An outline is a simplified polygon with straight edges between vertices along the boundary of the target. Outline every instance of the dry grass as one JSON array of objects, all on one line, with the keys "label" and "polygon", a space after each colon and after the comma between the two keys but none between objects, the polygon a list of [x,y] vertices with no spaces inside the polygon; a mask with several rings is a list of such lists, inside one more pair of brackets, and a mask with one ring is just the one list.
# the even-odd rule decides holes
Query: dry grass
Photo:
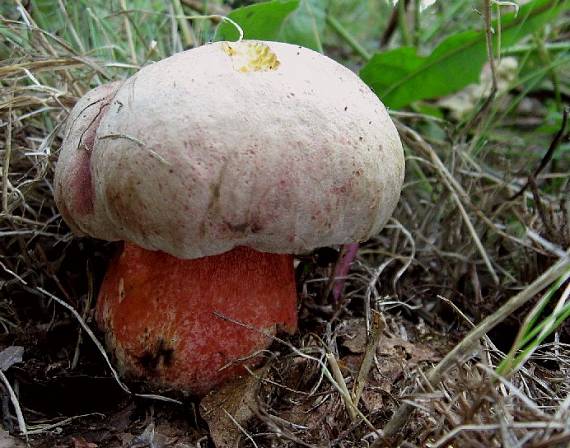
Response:
[{"label": "dry grass", "polygon": [[[545,109],[538,108],[530,131],[521,103],[539,104],[553,92],[547,89],[535,95],[516,83],[511,90],[492,98],[483,112],[462,125],[418,113],[392,113],[407,149],[408,177],[397,213],[382,234],[363,245],[347,279],[342,302],[329,302],[330,281],[336,252],[322,250],[301,258],[298,270],[302,326],[295,338],[275,341],[254,402],[254,417],[245,422],[236,421],[243,446],[420,446],[529,447],[566,446],[570,441],[570,328],[564,320],[533,349],[524,363],[499,376],[495,370],[509,351],[521,324],[542,291],[568,271],[570,164],[564,130],[553,152],[555,161],[530,178],[560,127],[540,135],[536,129],[548,120]],[[145,61],[179,49],[195,29],[178,32],[178,19],[167,13],[157,26],[170,30],[155,48],[147,43],[140,21],[119,10],[105,18],[115,21],[125,38],[125,47],[110,49],[104,28],[102,47],[91,51],[76,29],[70,42],[40,28],[21,4],[2,10],[0,56],[0,158],[2,162],[2,204],[0,232],[0,346],[24,346],[24,361],[5,372],[18,398],[32,446],[78,446],[90,439],[102,446],[125,446],[135,435],[158,446],[206,446],[207,425],[197,415],[193,404],[176,405],[136,399],[119,391],[102,357],[82,332],[76,318],[93,329],[91,306],[113,246],[102,242],[75,238],[63,223],[54,204],[52,182],[62,125],[74,102],[93,85],[123,77]],[[3,426],[17,434],[19,423],[5,386],[2,392]],[[564,295],[568,281],[552,292],[552,299],[537,320],[546,321]],[[392,423],[391,437],[382,437],[382,431],[400,405],[408,403],[411,416]],[[430,377],[430,370],[459,344],[462,354]],[[512,297],[523,295],[527,303],[497,315],[497,310]],[[79,312],[73,317],[49,296],[59,297]],[[552,274],[538,289],[526,288],[546,271]],[[365,358],[370,370],[361,393],[361,367]],[[367,331],[378,327],[377,312],[386,320],[382,332]],[[60,402],[54,399],[63,388],[71,396]],[[488,316],[494,325],[476,333]],[[379,341],[371,358],[369,340]],[[529,179],[529,188],[514,198]],[[516,106],[507,114],[504,104]],[[547,270],[558,265],[556,275]]]}]

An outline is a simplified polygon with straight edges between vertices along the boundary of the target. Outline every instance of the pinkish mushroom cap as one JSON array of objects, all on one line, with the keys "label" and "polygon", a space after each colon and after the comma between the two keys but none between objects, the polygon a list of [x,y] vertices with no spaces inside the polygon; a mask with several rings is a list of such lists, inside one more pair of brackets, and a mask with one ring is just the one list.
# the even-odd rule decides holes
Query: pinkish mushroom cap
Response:
[{"label": "pinkish mushroom cap", "polygon": [[56,199],[65,221],[77,232],[106,240],[127,240],[147,249],[164,251],[177,257],[190,259],[224,253],[238,246],[247,246],[259,251],[279,253],[301,253],[323,246],[367,240],[381,230],[397,204],[404,176],[404,156],[398,134],[381,101],[354,73],[327,57],[299,46],[273,42],[245,41],[237,43],[220,42],[189,50],[143,68],[128,80],[96,88],[79,101],[71,115],[55,175]]}]

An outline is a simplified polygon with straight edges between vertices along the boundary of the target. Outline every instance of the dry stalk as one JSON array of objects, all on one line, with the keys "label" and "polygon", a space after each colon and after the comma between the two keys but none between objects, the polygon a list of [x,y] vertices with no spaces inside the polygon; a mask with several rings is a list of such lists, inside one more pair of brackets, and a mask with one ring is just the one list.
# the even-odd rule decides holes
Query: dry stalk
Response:
[{"label": "dry stalk", "polygon": [[[124,16],[124,25],[128,43],[130,54],[131,61],[134,65],[138,65],[137,55],[136,53],[133,36],[131,28],[130,19],[126,13]],[[120,0],[120,7],[122,12],[125,13],[127,10],[126,0]]]},{"label": "dry stalk", "polygon": [[347,411],[351,420],[355,421],[357,417],[357,414],[355,410],[356,407],[349,392],[345,381],[334,354],[330,353],[326,353],[326,358],[331,368],[332,373],[338,385],[342,391],[341,396],[345,405]]},{"label": "dry stalk", "polygon": [[78,419],[87,417],[98,416],[103,418],[106,417],[104,414],[98,413],[90,413],[88,414],[77,415],[71,417],[65,418],[55,423],[49,424],[41,424],[33,426],[29,426],[27,434],[30,435],[35,435],[43,433],[47,431],[52,431],[70,423]]},{"label": "dry stalk", "polygon": [[380,313],[374,310],[373,311],[372,323],[368,338],[365,353],[356,379],[353,388],[351,396],[354,406],[358,406],[360,398],[366,384],[369,373],[374,361],[374,358],[385,324]]},{"label": "dry stalk", "polygon": [[[463,199],[469,196],[454,178],[437,155],[431,146],[416,132],[401,123],[397,122],[396,124],[399,132],[405,140],[415,148],[419,149],[431,159],[436,169],[437,173],[451,194],[454,201],[459,209],[463,219],[484,262],[496,285],[500,283],[499,278],[483,245],[480,240],[474,227],[465,209],[459,196],[460,192]],[[470,199],[466,203],[471,204]],[[492,227],[497,227],[491,223]]]},{"label": "dry stalk", "polygon": [[256,442],[255,442],[253,438],[239,422],[225,409],[222,409],[226,415],[239,430],[239,431],[243,434],[248,438],[255,448],[258,448],[258,446]]},{"label": "dry stalk", "polygon": [[9,179],[9,171],[12,148],[12,111],[13,93],[8,110],[8,121],[6,134],[6,138],[4,158],[2,170],[2,212],[5,214],[9,214],[8,205],[8,187],[10,182]]},{"label": "dry stalk", "polygon": [[16,413],[18,424],[21,434],[27,438],[28,433],[27,428],[23,414],[17,397],[7,378],[4,373],[0,369],[0,379],[3,383],[7,390],[9,394],[10,400],[13,406]]}]

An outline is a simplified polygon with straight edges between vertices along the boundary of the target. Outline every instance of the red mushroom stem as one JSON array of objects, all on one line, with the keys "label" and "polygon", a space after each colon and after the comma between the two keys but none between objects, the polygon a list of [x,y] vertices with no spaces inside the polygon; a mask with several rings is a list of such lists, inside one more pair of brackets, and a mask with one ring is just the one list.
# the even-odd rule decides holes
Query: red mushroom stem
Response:
[{"label": "red mushroom stem", "polygon": [[127,243],[119,256],[112,261],[100,290],[96,313],[96,318],[107,339],[107,344],[115,353],[119,369],[129,376],[143,379],[165,389],[176,389],[200,396],[225,380],[243,373],[245,365],[254,365],[262,359],[254,354],[272,344],[271,338],[279,329],[294,333],[297,323],[296,292],[292,256],[262,253],[242,246],[220,255],[191,260],[181,260],[162,252],[149,251]]}]

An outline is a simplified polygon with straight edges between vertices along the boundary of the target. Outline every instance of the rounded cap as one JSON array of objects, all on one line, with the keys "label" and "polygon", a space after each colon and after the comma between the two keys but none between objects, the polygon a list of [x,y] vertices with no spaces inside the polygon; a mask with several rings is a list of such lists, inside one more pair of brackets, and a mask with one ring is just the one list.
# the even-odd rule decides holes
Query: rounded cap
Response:
[{"label": "rounded cap", "polygon": [[397,205],[404,175],[404,156],[399,136],[385,109],[373,92],[351,71],[323,55],[302,47],[277,42],[243,41],[238,43],[220,42],[189,50],[148,66],[119,85],[102,86],[88,93],[73,109],[56,171],[56,200],[65,220],[77,232],[108,240],[126,240],[151,250],[161,250],[181,258],[195,258],[222,253],[241,245],[261,251],[279,253],[298,253],[329,245],[363,241],[379,232]]}]

